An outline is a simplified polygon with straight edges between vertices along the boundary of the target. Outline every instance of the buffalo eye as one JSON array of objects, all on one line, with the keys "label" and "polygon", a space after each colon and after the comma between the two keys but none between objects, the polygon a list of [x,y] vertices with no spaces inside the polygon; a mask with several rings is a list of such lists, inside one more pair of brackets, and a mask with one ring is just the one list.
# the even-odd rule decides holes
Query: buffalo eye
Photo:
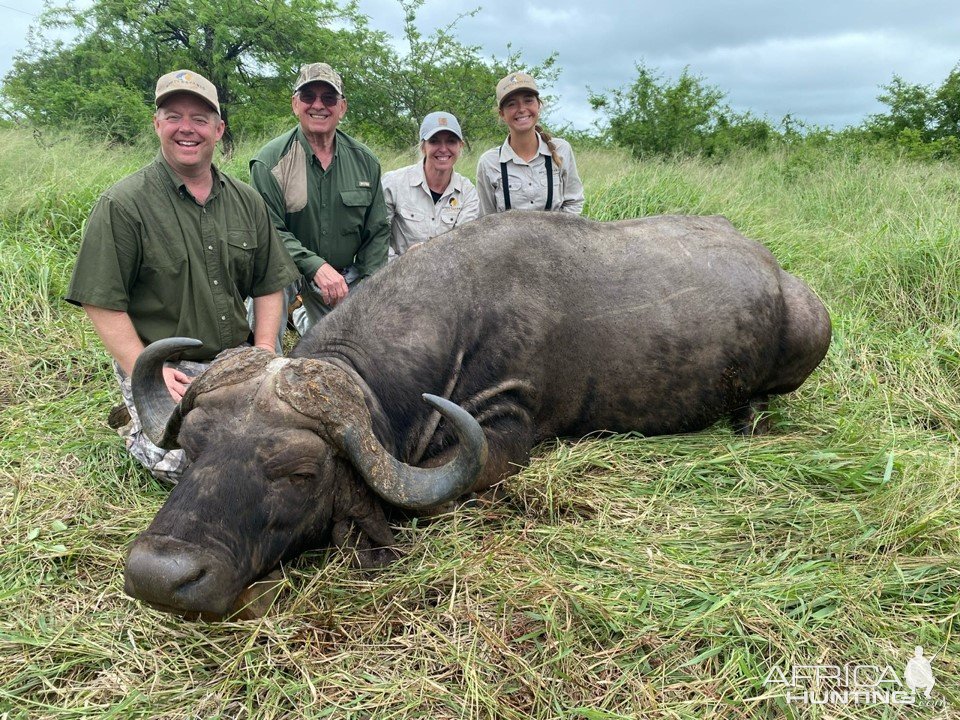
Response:
[{"label": "buffalo eye", "polygon": [[316,476],[320,467],[315,459],[292,462],[276,462],[268,463],[265,468],[267,476],[273,483],[287,478],[290,482],[298,483],[311,482]]},{"label": "buffalo eye", "polygon": [[298,483],[304,483],[311,482],[316,476],[318,468],[315,464],[311,467],[306,467],[290,473],[288,476],[291,482]]}]

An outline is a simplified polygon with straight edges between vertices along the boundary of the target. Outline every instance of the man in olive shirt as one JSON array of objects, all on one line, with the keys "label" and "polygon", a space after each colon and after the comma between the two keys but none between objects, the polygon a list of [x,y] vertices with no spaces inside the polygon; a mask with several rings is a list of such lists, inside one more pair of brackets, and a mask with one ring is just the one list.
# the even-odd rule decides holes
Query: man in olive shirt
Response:
[{"label": "man in olive shirt", "polygon": [[292,111],[300,122],[296,128],[270,141],[251,161],[251,182],[266,201],[272,219],[303,278],[302,297],[307,318],[297,326],[301,332],[315,323],[346,297],[355,283],[386,265],[390,229],[380,183],[380,163],[367,147],[337,129],[348,108],[340,75],[324,62],[302,65],[292,96]]},{"label": "man in olive shirt", "polygon": [[298,276],[276,233],[261,198],[252,188],[221,173],[212,164],[213,151],[224,130],[215,87],[199,74],[184,70],[164,75],[157,83],[154,127],[160,141],[160,153],[154,162],[105,191],[90,214],[66,299],[84,308],[114,362],[132,422],[120,430],[131,453],[157,477],[176,481],[186,464],[181,451],[166,452],[155,446],[142,434],[129,391],[129,379],[136,359],[147,344],[168,337],[183,336],[201,339],[203,347],[183,354],[187,362],[166,367],[163,373],[170,393],[178,402],[192,379],[218,352],[247,343],[251,335],[243,300],[252,295],[258,319],[252,342],[272,352],[281,321],[284,287]]}]

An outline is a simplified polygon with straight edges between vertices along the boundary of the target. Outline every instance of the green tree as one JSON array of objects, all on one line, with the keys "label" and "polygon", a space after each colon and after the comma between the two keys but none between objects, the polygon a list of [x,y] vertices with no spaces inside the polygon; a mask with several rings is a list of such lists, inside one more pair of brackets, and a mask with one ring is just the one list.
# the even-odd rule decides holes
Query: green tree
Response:
[{"label": "green tree", "polygon": [[[334,47],[336,32],[329,28],[335,21],[353,27],[361,20],[354,4],[340,9],[334,0],[96,0],[89,8],[77,9],[71,4],[48,8],[41,16],[38,33],[24,52],[20,53],[4,82],[4,94],[24,117],[36,123],[63,123],[75,118],[122,139],[129,139],[145,113],[138,105],[148,108],[157,76],[181,67],[197,70],[217,86],[224,118],[229,128],[232,107],[251,99],[247,90],[259,81],[291,73],[291,59],[305,57],[305,51],[326,43]],[[42,33],[73,27],[78,37],[72,44],[48,41]]]},{"label": "green tree", "polygon": [[[370,140],[399,147],[414,144],[418,123],[429,111],[445,109],[458,115],[468,138],[487,139],[499,133],[493,97],[496,80],[511,70],[524,68],[536,75],[543,87],[550,88],[558,73],[555,54],[531,68],[513,51],[505,58],[482,58],[478,47],[461,44],[454,35],[459,22],[480,10],[469,11],[426,37],[417,27],[417,14],[425,0],[399,0],[405,14],[405,52],[396,53],[384,32],[373,30],[352,0],[340,8],[335,0],[97,0],[83,10],[68,4],[46,9],[26,49],[16,57],[13,70],[4,79],[1,109],[39,125],[75,125],[128,142],[147,129],[156,78],[176,68],[190,68],[202,73],[217,86],[227,130],[224,141],[228,150],[236,132],[264,136],[292,124],[290,96],[300,63],[326,61],[342,74],[349,106],[344,128]],[[51,39],[51,34],[71,28],[76,36],[70,43]]]},{"label": "green tree", "polygon": [[725,94],[685,68],[675,82],[665,79],[654,70],[641,63],[637,65],[637,78],[627,89],[613,89],[609,94],[591,92],[589,98],[592,107],[606,117],[605,133],[614,142],[629,149],[636,156],[690,154],[724,154],[735,146],[763,144],[776,133],[770,124],[749,114],[736,114],[723,103]]},{"label": "green tree", "polygon": [[960,141],[960,63],[953,68],[939,88],[932,95],[933,113],[935,120],[935,136],[939,139],[953,138]]},{"label": "green tree", "polygon": [[468,140],[488,140],[502,133],[495,106],[495,87],[498,80],[512,70],[523,69],[534,75],[542,88],[550,88],[558,75],[555,54],[534,65],[525,64],[520,53],[509,51],[506,58],[482,58],[479,47],[462,44],[456,37],[457,26],[464,20],[476,16],[479,8],[458,16],[445,26],[427,35],[418,29],[417,15],[425,0],[399,0],[404,13],[403,50],[396,56],[365,57],[359,71],[365,78],[358,92],[350,96],[349,120],[363,137],[397,147],[410,146],[416,142],[418,125],[428,112],[441,110],[451,112],[457,116]]},{"label": "green tree", "polygon": [[860,129],[869,137],[893,148],[911,158],[923,160],[955,159],[960,157],[960,65],[956,65],[937,89],[927,85],[911,84],[896,75],[889,84],[881,86],[882,92],[877,99],[888,107],[887,111],[870,116]]},{"label": "green tree", "polygon": [[919,134],[924,142],[932,139],[933,118],[935,111],[935,101],[928,86],[908,83],[895,74],[890,83],[880,87],[884,91],[876,98],[889,108],[888,112],[869,116],[866,125],[868,130],[876,137],[883,139],[894,139],[907,129]]}]

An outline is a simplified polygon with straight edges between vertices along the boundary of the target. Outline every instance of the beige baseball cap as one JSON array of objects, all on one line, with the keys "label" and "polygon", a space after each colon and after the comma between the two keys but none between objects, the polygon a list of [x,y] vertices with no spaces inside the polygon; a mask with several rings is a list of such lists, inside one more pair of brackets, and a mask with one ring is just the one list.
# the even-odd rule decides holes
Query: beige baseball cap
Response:
[{"label": "beige baseball cap", "polygon": [[514,72],[501,79],[497,84],[496,89],[496,96],[498,109],[502,105],[507,96],[519,90],[526,90],[531,91],[539,97],[539,91],[533,77],[526,73],[522,72]]},{"label": "beige baseball cap", "polygon": [[341,77],[331,66],[325,63],[309,63],[301,66],[300,71],[294,89],[294,93],[298,92],[304,85],[314,82],[323,82],[329,84],[341,95],[343,95],[343,86]]},{"label": "beige baseball cap", "polygon": [[199,97],[214,108],[219,115],[220,112],[217,89],[211,82],[198,73],[188,70],[178,70],[164,75],[157,81],[155,93],[155,101],[157,108],[169,96],[175,93],[182,92],[190,93]]}]

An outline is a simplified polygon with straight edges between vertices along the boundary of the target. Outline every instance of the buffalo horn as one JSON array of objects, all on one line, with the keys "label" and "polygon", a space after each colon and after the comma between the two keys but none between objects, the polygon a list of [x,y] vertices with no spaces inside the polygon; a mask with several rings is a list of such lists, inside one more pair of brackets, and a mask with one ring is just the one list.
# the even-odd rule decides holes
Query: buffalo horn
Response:
[{"label": "buffalo horn", "polygon": [[180,337],[173,337],[154,342],[147,346],[137,358],[131,378],[131,387],[134,404],[139,416],[141,427],[151,441],[159,447],[166,449],[178,449],[177,438],[182,418],[179,404],[175,403],[168,390],[163,375],[163,369],[165,362],[187,349],[202,347],[202,342],[195,339]]},{"label": "buffalo horn", "polygon": [[423,510],[438,506],[469,491],[475,483],[486,462],[488,450],[485,436],[479,423],[467,412],[453,402],[431,394],[422,394],[423,399],[452,424],[459,440],[459,448],[453,460],[442,466],[430,468],[419,468],[402,463],[385,451],[371,434],[367,435],[352,426],[344,435],[345,449],[356,467],[373,490],[386,501],[401,508],[412,510]]}]

